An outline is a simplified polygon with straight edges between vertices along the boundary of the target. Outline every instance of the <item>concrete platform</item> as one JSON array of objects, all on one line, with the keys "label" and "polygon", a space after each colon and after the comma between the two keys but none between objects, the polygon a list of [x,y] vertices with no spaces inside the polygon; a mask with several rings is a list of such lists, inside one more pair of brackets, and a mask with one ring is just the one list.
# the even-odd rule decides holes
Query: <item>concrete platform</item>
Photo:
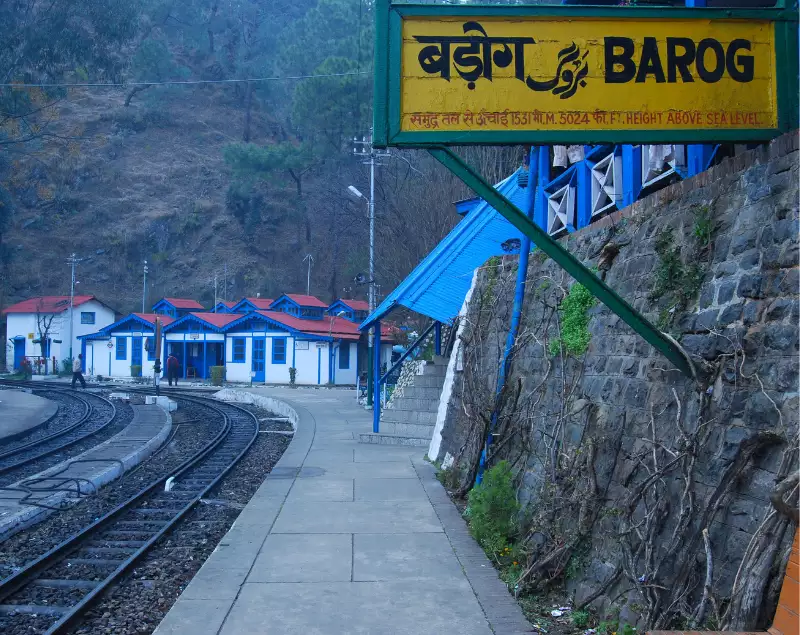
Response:
[{"label": "concrete platform", "polygon": [[[147,458],[161,446],[171,430],[171,416],[157,405],[133,405],[134,417],[126,428],[108,440],[85,452],[50,468],[36,475],[0,489],[0,538],[6,538],[23,529],[42,520],[53,511],[42,506],[54,508],[77,498],[76,482],[81,483],[81,491],[85,494],[92,491],[87,481],[97,489],[114,480]],[[26,501],[36,502],[35,506]]]},{"label": "concrete platform", "polygon": [[282,401],[295,415],[296,432],[290,446],[229,531],[155,631],[156,635],[342,635],[439,635],[446,632],[467,635],[520,635],[532,629],[484,553],[469,535],[465,523],[436,478],[433,467],[424,460],[425,448],[358,444],[358,434],[371,428],[371,413],[358,406],[351,392],[269,387],[248,389],[249,393]]},{"label": "concrete platform", "polygon": [[58,412],[58,403],[21,390],[13,389],[0,390],[0,448],[3,442],[14,439],[43,425]]}]

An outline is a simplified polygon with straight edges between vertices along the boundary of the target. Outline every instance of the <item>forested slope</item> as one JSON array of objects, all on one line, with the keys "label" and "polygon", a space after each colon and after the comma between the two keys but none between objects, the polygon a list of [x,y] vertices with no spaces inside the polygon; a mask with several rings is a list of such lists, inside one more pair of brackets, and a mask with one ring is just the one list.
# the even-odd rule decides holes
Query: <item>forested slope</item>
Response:
[{"label": "forested slope", "polygon": [[[143,259],[149,261],[148,303],[163,295],[191,296],[211,303],[217,274],[220,298],[303,289],[306,281],[305,254],[315,257],[310,291],[326,298],[343,294],[364,297],[366,289],[352,285],[353,276],[367,269],[367,208],[345,196],[348,184],[368,193],[368,168],[353,155],[352,137],[368,134],[371,116],[373,14],[369,0],[243,0],[140,0],[96,3],[92,0],[23,1],[0,6],[0,22],[10,25],[8,43],[0,52],[5,86],[0,86],[0,247],[2,255],[0,306],[34,294],[69,292],[69,271],[64,260],[74,251],[82,260],[77,271],[81,292],[95,293],[120,311],[140,310]],[[429,158],[418,153],[397,153],[378,168],[377,197],[377,281],[387,293],[457,221],[450,203],[468,192]],[[517,152],[490,150],[478,152],[489,177],[497,178],[516,167]]]}]

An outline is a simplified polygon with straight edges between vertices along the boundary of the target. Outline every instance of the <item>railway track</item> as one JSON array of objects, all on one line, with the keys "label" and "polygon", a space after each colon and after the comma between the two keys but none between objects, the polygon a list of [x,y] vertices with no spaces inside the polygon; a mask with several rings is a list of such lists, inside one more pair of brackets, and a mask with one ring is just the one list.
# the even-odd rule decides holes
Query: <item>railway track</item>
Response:
[{"label": "railway track", "polygon": [[[258,421],[252,413],[240,407],[197,396],[170,394],[176,399],[197,403],[211,409],[222,419],[223,425],[215,437],[168,475],[156,480],[91,524],[83,528],[43,555],[0,582],[0,632],[27,632],[26,621],[37,615],[37,627],[49,634],[64,633],[77,624],[84,613],[134,566],[169,531],[176,526],[244,455],[258,436]],[[172,477],[174,484],[170,491],[165,491],[165,484]]]},{"label": "railway track", "polygon": [[47,388],[42,393],[58,394],[58,399],[76,400],[80,405],[79,416],[62,426],[55,426],[51,429],[52,422],[45,428],[41,430],[31,439],[25,439],[0,452],[0,480],[5,483],[13,481],[16,473],[22,468],[46,457],[64,450],[103,430],[113,422],[117,415],[116,406],[109,400],[99,395],[89,393],[77,394],[70,391]]}]

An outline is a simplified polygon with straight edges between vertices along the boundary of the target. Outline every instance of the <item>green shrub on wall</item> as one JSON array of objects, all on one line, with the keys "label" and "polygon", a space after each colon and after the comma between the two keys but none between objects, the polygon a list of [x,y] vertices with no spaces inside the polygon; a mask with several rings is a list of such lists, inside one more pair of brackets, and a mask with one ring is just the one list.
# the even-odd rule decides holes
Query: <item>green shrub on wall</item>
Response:
[{"label": "green shrub on wall", "polygon": [[517,516],[519,508],[513,483],[513,477],[509,463],[504,460],[485,472],[482,483],[471,489],[468,498],[468,506],[465,514],[468,519],[471,533],[486,551],[494,556],[503,555],[507,547],[512,544],[517,531]]},{"label": "green shrub on wall", "polygon": [[131,377],[141,377],[142,375],[142,366],[140,365],[131,365],[130,370],[131,368]]},{"label": "green shrub on wall", "polygon": [[222,386],[225,379],[226,369],[224,366],[212,366],[210,369],[211,377],[211,381],[212,385],[218,386]]}]

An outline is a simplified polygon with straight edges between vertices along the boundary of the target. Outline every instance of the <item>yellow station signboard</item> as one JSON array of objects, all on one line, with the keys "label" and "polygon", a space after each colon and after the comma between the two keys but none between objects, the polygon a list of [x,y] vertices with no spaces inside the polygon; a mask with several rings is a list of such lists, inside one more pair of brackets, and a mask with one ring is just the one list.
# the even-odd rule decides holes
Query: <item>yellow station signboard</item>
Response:
[{"label": "yellow station signboard", "polygon": [[[638,142],[710,140],[769,138],[790,125],[790,116],[781,113],[792,100],[779,93],[779,81],[797,87],[796,64],[782,58],[785,43],[778,40],[783,32],[764,10],[741,16],[715,10],[662,10],[658,13],[611,7],[581,15],[573,6],[547,12],[530,6],[528,11],[469,11],[417,6],[422,12],[392,4],[397,14],[388,21],[386,120],[387,140],[453,143],[498,142],[510,137],[496,133],[531,132],[525,139],[557,141],[562,133],[564,142],[585,141]],[[380,77],[376,77],[376,88],[381,89]]]}]

